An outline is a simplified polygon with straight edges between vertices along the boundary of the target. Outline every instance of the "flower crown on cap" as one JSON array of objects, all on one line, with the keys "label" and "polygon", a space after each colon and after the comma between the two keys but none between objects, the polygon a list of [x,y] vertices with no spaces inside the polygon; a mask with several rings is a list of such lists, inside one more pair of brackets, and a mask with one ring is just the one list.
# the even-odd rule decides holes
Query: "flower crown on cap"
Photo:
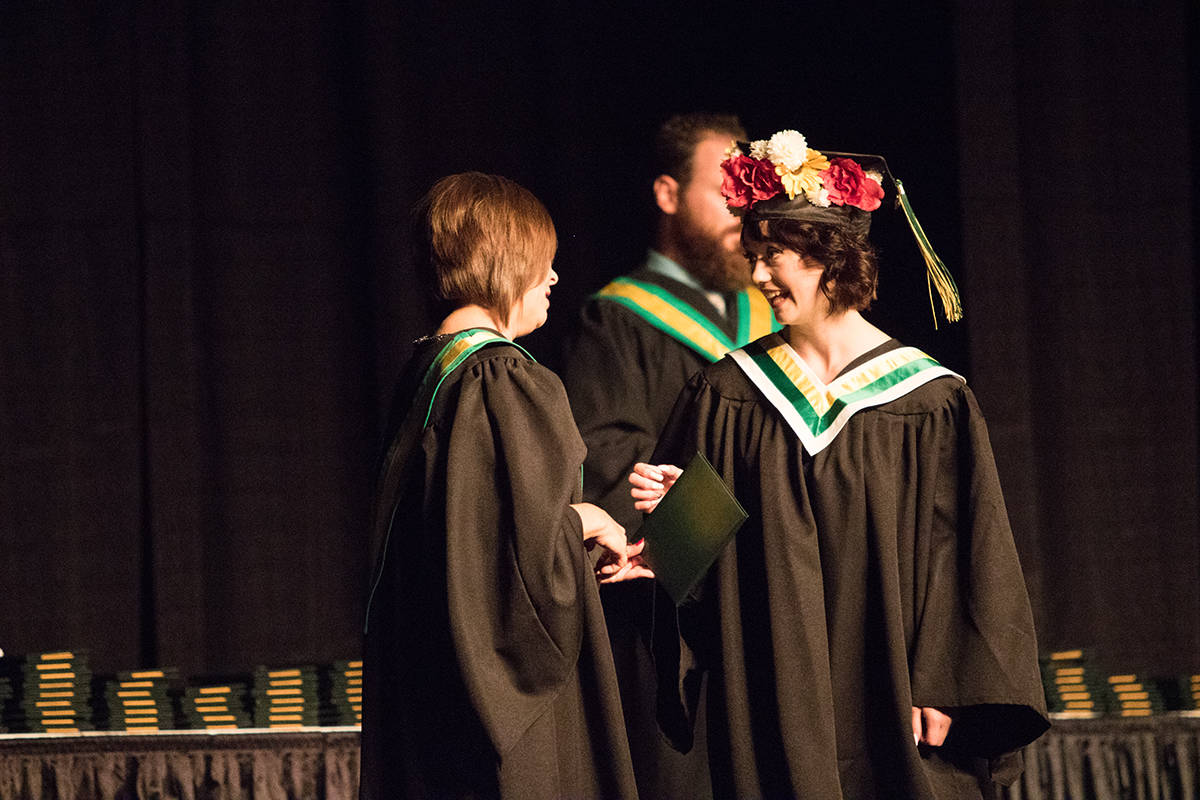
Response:
[{"label": "flower crown on cap", "polygon": [[[896,188],[896,204],[901,207],[925,262],[932,310],[934,289],[938,291],[945,317],[951,322],[961,320],[963,312],[956,285],[946,266],[934,251],[918,221],[900,181],[893,176],[882,156],[822,152],[809,148],[805,136],[794,130],[782,130],[767,139],[747,143],[732,142],[722,163],[722,192],[728,208],[735,216],[767,219],[788,218],[848,226],[865,235],[870,213],[880,207],[884,196],[883,177],[887,176]],[[866,161],[881,168],[865,170],[858,161]],[[934,310],[935,329],[938,316]]]},{"label": "flower crown on cap", "polygon": [[808,203],[819,208],[835,206],[850,206],[869,212],[879,208],[884,194],[882,184],[883,174],[877,171],[866,171],[853,159],[842,157],[829,158],[819,151],[807,147],[806,137],[794,130],[785,130],[776,133],[766,140],[756,140],[748,144],[749,155],[744,154],[738,143],[734,142],[726,151],[721,167],[723,173],[722,192],[732,213],[740,216],[760,202],[785,193],[790,201],[801,195]]}]

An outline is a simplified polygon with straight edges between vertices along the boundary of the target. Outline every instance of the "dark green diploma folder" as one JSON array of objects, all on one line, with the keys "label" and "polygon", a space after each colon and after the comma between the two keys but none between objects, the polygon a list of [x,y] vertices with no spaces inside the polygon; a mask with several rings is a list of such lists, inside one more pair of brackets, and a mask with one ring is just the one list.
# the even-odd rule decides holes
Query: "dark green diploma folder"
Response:
[{"label": "dark green diploma folder", "polygon": [[741,527],[748,515],[703,454],[698,451],[685,468],[680,477],[645,520],[633,541],[640,537],[646,540],[643,558],[655,573],[657,579],[678,606],[710,567],[733,534]]}]

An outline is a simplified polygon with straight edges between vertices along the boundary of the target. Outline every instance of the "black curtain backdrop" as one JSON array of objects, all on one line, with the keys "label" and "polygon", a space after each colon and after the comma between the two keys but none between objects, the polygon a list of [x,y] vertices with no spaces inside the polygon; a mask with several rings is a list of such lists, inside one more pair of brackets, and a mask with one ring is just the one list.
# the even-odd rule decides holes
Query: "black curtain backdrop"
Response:
[{"label": "black curtain backdrop", "polygon": [[1194,162],[1197,10],[1185,0],[1131,4],[1003,0],[983,4],[783,2],[724,4],[353,2],[231,4],[154,2],[0,4],[0,646],[11,653],[86,647],[97,672],[169,664],[191,675],[357,656],[367,577],[366,525],[381,419],[409,341],[429,328],[406,249],[408,209],[436,177],[470,168],[509,175],[545,201],[559,228],[558,284],[548,324],[524,343],[553,367],[582,298],[637,261],[648,242],[650,137],[665,114],[693,109],[739,112],[754,137],[795,126],[815,148],[882,153],[906,186],[929,236],[961,282],[967,321],[934,331],[918,252],[896,214],[875,214],[884,273],[875,321],[969,376],[989,422],[1045,649],[1085,645],[1114,666],[1173,673],[1200,668]]}]

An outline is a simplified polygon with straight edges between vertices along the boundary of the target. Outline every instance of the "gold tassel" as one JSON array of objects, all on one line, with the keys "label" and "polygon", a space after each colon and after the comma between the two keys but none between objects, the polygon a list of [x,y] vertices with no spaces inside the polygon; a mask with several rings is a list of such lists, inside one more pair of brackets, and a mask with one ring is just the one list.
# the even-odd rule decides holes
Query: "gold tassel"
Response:
[{"label": "gold tassel", "polygon": [[893,177],[893,181],[897,190],[897,196],[905,215],[907,221],[925,261],[927,270],[927,282],[935,329],[937,329],[937,313],[933,301],[933,289],[936,288],[942,304],[944,315],[949,322],[957,322],[963,318],[963,309],[956,285],[948,269],[933,249],[913,211],[901,182]]}]

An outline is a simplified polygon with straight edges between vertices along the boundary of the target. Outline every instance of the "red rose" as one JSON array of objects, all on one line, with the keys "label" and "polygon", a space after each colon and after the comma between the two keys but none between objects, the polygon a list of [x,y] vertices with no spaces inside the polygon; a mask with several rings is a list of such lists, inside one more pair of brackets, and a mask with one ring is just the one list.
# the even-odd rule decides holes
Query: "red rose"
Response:
[{"label": "red rose", "polygon": [[783,191],[783,187],[773,165],[769,161],[755,159],[739,154],[722,162],[722,191],[728,206],[736,208],[749,208],[759,201],[773,197]]},{"label": "red rose", "polygon": [[884,194],[881,184],[867,177],[859,164],[849,158],[832,158],[828,168],[819,173],[831,204],[852,206],[867,211],[873,211],[880,207]]}]

